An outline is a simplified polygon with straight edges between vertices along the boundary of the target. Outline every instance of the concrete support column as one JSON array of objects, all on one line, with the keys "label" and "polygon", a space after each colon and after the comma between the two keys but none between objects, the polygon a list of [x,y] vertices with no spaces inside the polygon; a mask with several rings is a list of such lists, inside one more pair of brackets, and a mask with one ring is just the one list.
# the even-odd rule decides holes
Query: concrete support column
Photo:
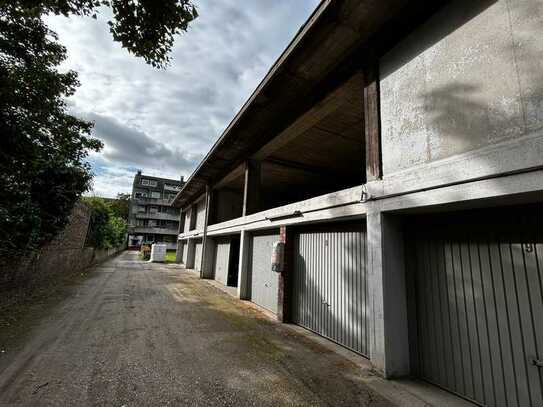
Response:
[{"label": "concrete support column", "polygon": [[251,251],[251,237],[249,232],[242,230],[240,236],[240,245],[238,278],[237,291],[238,297],[241,299],[250,299],[250,282],[248,277],[249,271]]},{"label": "concrete support column", "polygon": [[280,241],[285,244],[285,261],[283,270],[278,277],[278,305],[277,320],[281,322],[289,322],[290,318],[290,283],[293,270],[292,269],[292,245],[293,241],[292,237],[292,233],[289,234],[286,226],[280,226]]},{"label": "concrete support column", "polygon": [[185,266],[188,269],[193,269],[195,265],[195,240],[193,239],[189,239],[186,246],[187,254],[187,258]]},{"label": "concrete support column", "polygon": [[261,178],[261,163],[253,160],[248,160],[245,165],[245,178],[243,202],[243,210],[242,215],[245,216],[260,211],[260,200]]},{"label": "concrete support column", "polygon": [[409,374],[409,346],[407,302],[403,235],[401,218],[379,212],[369,212],[367,218],[367,224],[369,267],[370,317],[370,359],[375,368],[387,378],[401,377]]},{"label": "concrete support column", "polygon": [[176,259],[176,263],[180,264],[181,263],[182,263],[183,254],[184,246],[184,242],[181,240],[177,240]]},{"label": "concrete support column", "polygon": [[209,220],[211,199],[211,189],[209,185],[206,186],[205,201],[205,205],[204,224],[202,242],[202,262],[200,266],[200,278],[213,278],[213,265],[212,267],[214,252],[214,245],[212,241],[207,238],[207,229]]}]

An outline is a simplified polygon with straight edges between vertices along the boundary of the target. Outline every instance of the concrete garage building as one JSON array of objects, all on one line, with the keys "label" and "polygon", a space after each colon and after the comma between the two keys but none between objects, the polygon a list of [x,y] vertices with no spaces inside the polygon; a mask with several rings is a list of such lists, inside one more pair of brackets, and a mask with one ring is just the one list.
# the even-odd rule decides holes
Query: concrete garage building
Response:
[{"label": "concrete garage building", "polygon": [[[277,315],[278,320],[298,324],[366,357],[387,378],[410,376],[419,378],[476,403],[491,406],[543,406],[543,231],[543,58],[543,2],[536,0],[521,0],[432,2],[392,0],[323,1],[305,24],[175,198],[175,204],[182,209],[178,260],[206,277],[237,288],[238,295]],[[285,268],[280,274],[271,270],[272,246],[279,240],[285,243]]]}]

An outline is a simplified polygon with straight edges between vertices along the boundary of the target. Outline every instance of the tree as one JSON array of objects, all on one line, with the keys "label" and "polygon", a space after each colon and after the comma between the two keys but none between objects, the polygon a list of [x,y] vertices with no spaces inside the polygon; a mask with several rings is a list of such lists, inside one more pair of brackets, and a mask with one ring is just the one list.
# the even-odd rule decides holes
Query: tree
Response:
[{"label": "tree", "polygon": [[83,202],[91,208],[91,218],[87,244],[97,248],[111,248],[116,247],[125,242],[127,230],[127,224],[126,220],[116,214],[116,208],[113,201],[98,197],[84,197]]},{"label": "tree", "polygon": [[109,201],[109,206],[115,216],[128,221],[130,198],[130,194],[122,193],[118,193],[116,199]]},{"label": "tree", "polygon": [[75,71],[59,72],[58,67],[66,59],[66,49],[59,44],[56,34],[47,28],[42,19],[44,14],[95,16],[100,7],[111,7],[114,19],[109,22],[113,38],[130,52],[156,67],[166,67],[175,35],[187,29],[188,24],[198,15],[189,0],[0,0],[0,131],[2,142],[0,146],[0,178],[4,182],[0,192],[0,265],[7,264],[17,257],[41,246],[58,233],[65,225],[71,210],[81,194],[89,189],[92,176],[90,168],[85,159],[89,151],[99,151],[102,146],[101,142],[91,136],[92,123],[83,121],[69,114],[65,99],[74,93],[79,84]]},{"label": "tree", "polygon": [[138,57],[142,57],[145,61],[155,67],[165,67],[169,62],[169,54],[173,46],[175,37],[179,34],[187,31],[189,25],[198,15],[197,11],[191,0],[47,0],[0,0],[0,7],[10,11],[20,12],[37,17],[47,14],[63,15],[67,17],[71,15],[88,16],[95,18],[101,7],[109,7],[113,13],[113,20],[108,22],[113,39],[118,42],[131,53]]},{"label": "tree", "polygon": [[17,11],[0,8],[0,133],[3,137],[0,152],[0,177],[5,185],[0,191],[0,248],[2,259],[37,247],[49,240],[64,226],[75,202],[88,187],[91,180],[90,168],[83,161],[88,150],[99,150],[101,143],[90,136],[91,124],[80,120],[67,114],[64,98],[72,94],[78,84],[75,72],[59,73],[56,68],[65,58],[66,50],[56,42],[56,37],[39,19]]}]

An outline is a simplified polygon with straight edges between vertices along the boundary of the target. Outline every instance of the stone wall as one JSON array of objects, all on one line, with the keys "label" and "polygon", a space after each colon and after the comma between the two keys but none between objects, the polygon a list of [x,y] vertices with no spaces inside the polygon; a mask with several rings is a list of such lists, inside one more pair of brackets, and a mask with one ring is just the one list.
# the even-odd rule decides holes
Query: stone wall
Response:
[{"label": "stone wall", "polygon": [[[12,270],[3,271],[0,276],[0,286],[4,285],[7,288],[36,285],[43,281],[52,279],[59,276],[79,272],[106,259],[125,248],[121,247],[112,249],[97,249],[85,246],[86,239],[90,223],[91,211],[87,206],[81,203],[77,203],[70,216],[69,222],[64,230],[49,243],[17,265],[12,266]],[[12,272],[15,266],[16,271]]]}]

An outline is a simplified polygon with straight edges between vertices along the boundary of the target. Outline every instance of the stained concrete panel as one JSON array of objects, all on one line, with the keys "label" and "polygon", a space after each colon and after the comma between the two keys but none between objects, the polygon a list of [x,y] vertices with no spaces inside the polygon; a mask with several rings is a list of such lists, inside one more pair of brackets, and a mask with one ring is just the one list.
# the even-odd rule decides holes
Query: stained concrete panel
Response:
[{"label": "stained concrete panel", "polygon": [[435,15],[425,24],[381,59],[381,98],[383,161],[383,171],[385,176],[419,164],[427,163],[520,137],[540,128],[543,123],[542,61],[537,57],[543,50],[543,25],[541,19],[541,4],[536,0],[512,1],[489,1],[475,2],[462,0],[454,2]]},{"label": "stained concrete panel", "polygon": [[543,8],[543,2],[536,0],[509,0],[507,3],[509,7],[513,46],[512,51],[515,57],[519,76],[519,82],[521,90],[523,112],[525,116],[527,133],[534,132],[543,129]]},{"label": "stained concrete panel", "polygon": [[197,203],[197,211],[196,226],[196,230],[203,230],[204,228],[205,220],[205,216],[206,202],[204,198]]}]

